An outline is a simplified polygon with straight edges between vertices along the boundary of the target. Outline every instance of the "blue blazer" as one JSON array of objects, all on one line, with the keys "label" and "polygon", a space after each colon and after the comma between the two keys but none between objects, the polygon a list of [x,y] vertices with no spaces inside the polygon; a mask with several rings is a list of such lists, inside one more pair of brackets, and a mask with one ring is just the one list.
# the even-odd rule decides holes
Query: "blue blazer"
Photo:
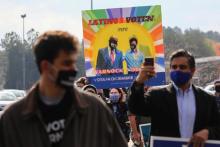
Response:
[{"label": "blue blazer", "polygon": [[108,47],[100,49],[99,48],[97,59],[96,69],[122,69],[123,67],[122,62],[123,64],[123,56],[122,52],[117,49],[115,51],[115,60],[113,64],[111,63],[111,59],[109,55]]}]

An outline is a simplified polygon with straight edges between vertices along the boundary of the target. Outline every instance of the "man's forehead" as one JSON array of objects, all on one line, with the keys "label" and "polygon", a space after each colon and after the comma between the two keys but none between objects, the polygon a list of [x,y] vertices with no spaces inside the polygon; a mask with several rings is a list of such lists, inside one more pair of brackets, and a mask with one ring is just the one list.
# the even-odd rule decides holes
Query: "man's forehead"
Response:
[{"label": "man's forehead", "polygon": [[69,52],[61,50],[58,54],[57,58],[58,57],[59,58],[66,57],[77,58],[78,56],[78,52],[76,51],[67,51]]},{"label": "man's forehead", "polygon": [[186,63],[187,64],[188,63],[188,59],[185,57],[175,57],[177,58],[173,58],[173,61],[172,59],[171,64],[174,63]]},{"label": "man's forehead", "polygon": [[131,43],[133,44],[134,42],[136,45],[136,41],[134,39]]}]

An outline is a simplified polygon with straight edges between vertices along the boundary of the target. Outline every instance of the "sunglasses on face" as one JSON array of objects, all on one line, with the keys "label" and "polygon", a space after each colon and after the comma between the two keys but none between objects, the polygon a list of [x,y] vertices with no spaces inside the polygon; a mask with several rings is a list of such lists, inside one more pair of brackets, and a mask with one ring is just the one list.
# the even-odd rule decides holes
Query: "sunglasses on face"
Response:
[{"label": "sunglasses on face", "polygon": [[179,66],[179,69],[184,70],[188,68],[188,66],[183,64],[179,64],[181,65],[171,65],[171,69],[172,69],[176,70]]}]

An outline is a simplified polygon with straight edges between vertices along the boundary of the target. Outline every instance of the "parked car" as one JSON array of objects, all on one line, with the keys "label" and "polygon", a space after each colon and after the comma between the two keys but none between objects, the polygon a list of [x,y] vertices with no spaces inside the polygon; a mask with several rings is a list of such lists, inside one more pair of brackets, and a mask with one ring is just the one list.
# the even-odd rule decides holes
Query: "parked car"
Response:
[{"label": "parked car", "polygon": [[23,90],[13,89],[5,89],[3,90],[2,91],[2,92],[6,92],[13,93],[16,97],[20,99],[21,98],[23,98],[26,94],[27,93]]},{"label": "parked car", "polygon": [[204,89],[204,90],[213,95],[215,94],[215,91],[214,84],[209,84],[211,85],[207,85]]},{"label": "parked car", "polygon": [[1,91],[0,94],[0,111],[2,111],[5,107],[6,106],[18,100],[18,99],[13,93]]}]

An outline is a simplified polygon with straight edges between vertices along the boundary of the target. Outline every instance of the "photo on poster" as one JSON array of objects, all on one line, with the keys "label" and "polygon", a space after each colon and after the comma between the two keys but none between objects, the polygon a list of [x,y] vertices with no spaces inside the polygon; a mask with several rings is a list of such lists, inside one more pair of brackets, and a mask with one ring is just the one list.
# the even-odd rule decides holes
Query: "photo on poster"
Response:
[{"label": "photo on poster", "polygon": [[154,63],[156,71],[156,77],[155,77],[148,81],[148,85],[161,85],[165,84],[165,65],[164,54],[163,33],[161,13],[161,8],[160,4],[155,6],[144,6],[136,7],[118,8],[108,9],[86,10],[82,11],[83,33],[83,41],[85,61],[85,66],[86,74],[91,84],[95,85],[98,88],[129,87],[137,75],[146,57],[150,57],[154,59]]}]

